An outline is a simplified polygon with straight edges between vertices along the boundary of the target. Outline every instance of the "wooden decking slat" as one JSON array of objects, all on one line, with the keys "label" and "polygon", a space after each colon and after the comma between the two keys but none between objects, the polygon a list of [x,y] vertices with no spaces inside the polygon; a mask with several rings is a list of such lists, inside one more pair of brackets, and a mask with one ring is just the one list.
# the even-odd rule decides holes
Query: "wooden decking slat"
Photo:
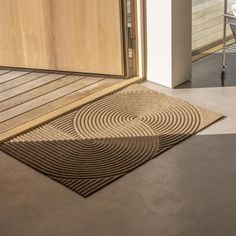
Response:
[{"label": "wooden decking slat", "polygon": [[48,75],[41,77],[27,83],[21,85],[0,93],[0,102],[16,96],[26,92],[30,90],[46,84],[56,80],[60,78],[64,77],[64,75],[58,74],[48,74]]},{"label": "wooden decking slat", "polygon": [[7,131],[20,125],[28,122],[40,116],[45,115],[50,112],[61,108],[80,99],[85,96],[91,95],[93,93],[112,85],[117,83],[121,81],[120,80],[110,79],[104,79],[102,80],[94,83],[81,89],[69,94],[68,95],[36,108],[29,111],[25,113],[1,123],[0,124],[0,133],[6,132]]},{"label": "wooden decking slat", "polygon": [[40,73],[34,72],[36,73],[32,73],[24,75],[18,78],[16,78],[1,84],[0,88],[0,92],[6,91],[6,90],[15,88],[16,87],[23,84],[27,83],[40,77],[42,77],[48,74],[44,73]]},{"label": "wooden decking slat", "polygon": [[0,84],[4,83],[10,80],[17,78],[26,74],[31,73],[28,71],[24,71],[21,70],[17,71],[11,71],[5,74],[0,75]]},{"label": "wooden decking slat", "polygon": [[5,70],[1,69],[0,71],[0,75],[4,74],[9,72],[9,70]]},{"label": "wooden decking slat", "polygon": [[[193,0],[192,13],[192,47],[193,51],[195,51],[206,47],[223,39],[223,22],[224,4],[224,0]],[[228,26],[227,35],[230,36],[233,34]],[[231,7],[229,3],[229,11]]]},{"label": "wooden decking slat", "polygon": [[139,78],[126,79],[121,79],[97,77],[91,77],[79,76],[73,73],[72,74],[48,71],[43,72],[30,70],[16,69],[8,70],[8,68],[2,68],[0,71],[0,143],[20,133],[53,119],[89,102],[92,101],[123,87],[140,80]]},{"label": "wooden decking slat", "polygon": [[84,87],[103,79],[104,78],[90,78],[86,80],[85,78],[83,79],[75,82],[58,89],[34,99],[7,110],[3,112],[1,112],[0,123],[24,113],[41,106],[49,103],[55,100],[59,99]]},{"label": "wooden decking slat", "polygon": [[[37,108],[0,124],[0,132],[1,130],[0,138],[0,142],[6,141],[8,139],[27,130],[44,123],[61,115],[73,110],[74,109],[85,104],[101,97],[124,87],[135,82],[143,80],[135,76],[135,78],[124,80],[113,80],[106,79],[93,84],[78,91],[62,98],[50,103]],[[69,96],[71,101],[72,102],[68,103]],[[107,83],[105,86],[105,82]]]},{"label": "wooden decking slat", "polygon": [[6,100],[2,102],[0,102],[0,112],[1,112],[26,102],[41,96],[53,91],[57,89],[72,83],[78,80],[83,78],[84,77],[76,76],[69,76],[61,78],[59,80],[53,81],[49,83],[36,88],[26,92],[19,95]]}]

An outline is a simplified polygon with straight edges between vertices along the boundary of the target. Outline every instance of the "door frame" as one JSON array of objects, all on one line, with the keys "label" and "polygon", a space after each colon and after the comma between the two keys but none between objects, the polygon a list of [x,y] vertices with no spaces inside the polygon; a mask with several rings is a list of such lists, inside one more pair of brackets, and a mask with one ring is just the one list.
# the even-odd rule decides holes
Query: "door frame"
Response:
[{"label": "door frame", "polygon": [[146,26],[146,0],[134,0],[135,10],[134,8],[135,21],[136,41],[136,59],[135,57],[136,63],[136,75],[140,78],[146,79],[147,57],[147,50],[146,39],[147,35]]},{"label": "door frame", "polygon": [[[146,78],[147,59],[146,52],[147,52],[146,47],[146,36],[147,38],[146,31],[146,0],[126,0],[125,1],[130,1],[131,3],[131,16],[132,32],[131,36],[127,30],[123,33],[126,34],[126,40],[131,41],[132,46],[127,48],[126,50],[126,54],[128,54],[130,49],[131,50],[133,55],[132,60],[132,64],[133,74],[129,74],[126,78],[133,77],[138,77],[144,79]],[[127,27],[127,22],[125,24]],[[126,60],[128,60],[127,57]],[[130,66],[129,63],[128,66]],[[126,19],[127,21],[127,16]]]}]

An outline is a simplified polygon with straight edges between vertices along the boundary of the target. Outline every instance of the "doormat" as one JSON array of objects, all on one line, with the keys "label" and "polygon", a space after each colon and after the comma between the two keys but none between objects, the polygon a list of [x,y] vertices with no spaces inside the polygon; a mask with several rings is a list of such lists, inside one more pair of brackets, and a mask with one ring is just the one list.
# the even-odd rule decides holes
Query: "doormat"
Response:
[{"label": "doormat", "polygon": [[101,188],[131,171],[148,161],[156,157],[164,151],[172,147],[181,141],[194,134],[221,118],[222,115],[197,106],[192,105],[184,101],[151,90],[137,84],[128,87],[115,93],[88,104],[74,111],[41,126],[16,137],[2,144],[0,148],[1,150],[81,195],[87,197]]}]

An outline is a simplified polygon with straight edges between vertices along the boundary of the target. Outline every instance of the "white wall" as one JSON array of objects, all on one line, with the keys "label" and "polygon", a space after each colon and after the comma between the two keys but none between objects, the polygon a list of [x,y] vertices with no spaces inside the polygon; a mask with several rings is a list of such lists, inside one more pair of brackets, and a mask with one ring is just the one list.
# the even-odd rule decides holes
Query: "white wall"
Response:
[{"label": "white wall", "polygon": [[165,86],[172,88],[190,79],[191,79],[191,36],[191,0],[146,0],[146,10],[147,20],[146,25],[147,37],[146,41],[147,45],[147,79]]}]

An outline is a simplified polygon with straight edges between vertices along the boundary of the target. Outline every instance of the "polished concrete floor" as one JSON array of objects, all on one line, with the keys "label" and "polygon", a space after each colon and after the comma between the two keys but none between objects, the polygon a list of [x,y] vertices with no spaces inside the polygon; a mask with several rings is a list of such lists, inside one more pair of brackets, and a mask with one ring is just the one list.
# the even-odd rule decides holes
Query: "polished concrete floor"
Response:
[{"label": "polished concrete floor", "polygon": [[[236,79],[236,67],[231,60],[228,69],[228,79],[224,88],[220,87],[219,75],[220,71],[220,54],[215,54],[196,62],[193,66],[193,77],[192,82],[187,83],[174,90],[169,89],[145,81],[145,86],[155,89],[224,114],[227,117],[183,142],[156,158],[86,199],[81,197],[68,189],[4,154],[0,153],[0,236],[7,236],[97,236],[236,236],[236,230]],[[235,59],[236,63],[236,57],[230,55],[231,59]]]}]

